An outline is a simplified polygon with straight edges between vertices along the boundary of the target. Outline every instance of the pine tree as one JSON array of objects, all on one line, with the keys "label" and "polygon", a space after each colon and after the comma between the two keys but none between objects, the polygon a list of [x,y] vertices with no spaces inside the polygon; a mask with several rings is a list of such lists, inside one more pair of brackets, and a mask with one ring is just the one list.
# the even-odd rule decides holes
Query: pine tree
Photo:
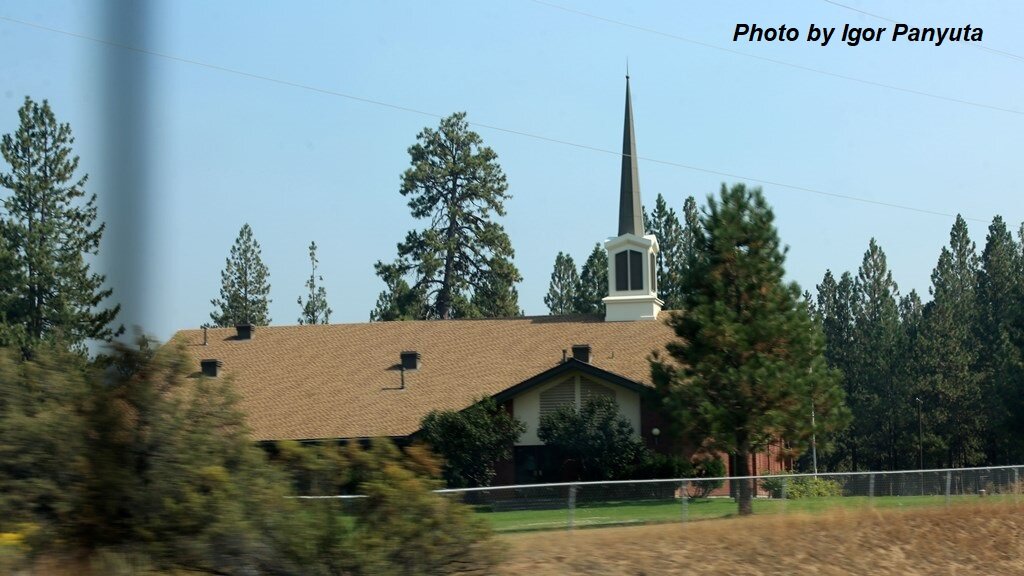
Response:
[{"label": "pine tree", "polygon": [[926,306],[917,348],[919,377],[916,397],[922,400],[935,465],[947,467],[961,467],[980,463],[982,459],[982,402],[980,382],[975,371],[978,354],[973,329],[977,320],[976,286],[979,270],[979,263],[974,244],[969,238],[967,225],[962,217],[958,215],[950,233],[950,246],[942,249],[938,262],[932,274],[932,301]]},{"label": "pine tree", "polygon": [[575,305],[578,300],[578,296],[580,289],[580,279],[574,261],[570,255],[559,252],[556,257],[547,294],[544,298],[544,303],[548,307],[550,315],[563,315],[570,314],[576,311]]},{"label": "pine tree", "polygon": [[[682,237],[679,243],[679,250],[682,256],[682,261],[686,269],[694,265],[691,261],[694,257],[699,257],[700,253],[696,249],[696,243],[703,233],[700,215],[695,198],[689,195],[684,202],[681,225],[682,225]],[[684,270],[680,273],[684,275],[688,272]]]},{"label": "pine tree", "polygon": [[678,309],[682,301],[681,282],[686,264],[686,255],[683,251],[684,232],[675,211],[669,207],[663,196],[659,194],[649,220],[648,232],[655,235],[659,244],[659,251],[657,256],[658,296],[662,301],[664,309]]},{"label": "pine tree", "polygon": [[384,282],[386,287],[378,296],[376,305],[370,314],[370,321],[376,321],[416,320],[425,317],[427,307],[422,287],[412,288],[397,269],[389,267],[378,269],[378,274]]},{"label": "pine tree", "polygon": [[268,269],[261,259],[261,248],[254,238],[252,228],[246,223],[242,227],[226,261],[225,267],[221,274],[222,285],[219,299],[210,300],[216,310],[209,315],[216,326],[228,327],[240,324],[250,324],[260,326],[269,325],[271,319],[269,315],[269,293],[270,289]]},{"label": "pine tree", "polygon": [[524,315],[518,304],[518,292],[514,284],[515,279],[519,278],[519,274],[511,260],[501,257],[495,257],[490,260],[488,267],[492,273],[486,276],[482,285],[475,290],[470,301],[474,313],[477,317],[488,318],[503,318],[520,316]]},{"label": "pine tree", "polygon": [[[672,362],[652,361],[652,378],[668,415],[697,446],[735,454],[735,476],[748,476],[750,456],[779,439],[796,450],[808,446],[813,433],[819,441],[845,424],[845,410],[837,372],[826,365],[822,332],[811,317],[797,284],[783,282],[785,250],[781,245],[773,222],[774,217],[760,191],[737,184],[728,190],[723,184],[720,200],[709,198],[702,234],[695,239],[699,254],[684,280],[685,306],[668,320],[680,340],[666,346]],[[740,514],[752,514],[752,486],[740,480],[737,500]],[[809,421],[813,409],[817,426]]]},{"label": "pine tree", "polygon": [[0,219],[0,265],[4,270],[0,274],[0,321],[8,325],[0,339],[16,341],[26,355],[42,340],[58,341],[61,346],[81,351],[86,339],[111,340],[124,329],[110,327],[121,307],[101,308],[101,303],[112,295],[112,289],[103,287],[106,277],[92,272],[84,257],[97,254],[105,225],[97,222],[96,194],[88,195],[84,189],[88,176],[75,177],[80,159],[72,153],[73,138],[69,124],[58,123],[47,101],[39,105],[27,96],[19,112],[20,125],[14,133],[3,135],[0,150],[11,171],[0,173],[0,185],[11,193],[3,199],[4,214]]},{"label": "pine tree", "polygon": [[988,423],[984,448],[989,463],[1008,463],[1018,461],[1024,454],[1024,386],[1024,252],[1024,241],[1019,245],[1001,217],[996,216],[989,227],[978,275],[977,296],[978,307],[974,333],[979,347],[975,369],[982,379],[982,396],[985,401],[985,418]]},{"label": "pine tree", "polygon": [[585,314],[604,314],[605,306],[602,300],[608,296],[608,265],[607,252],[597,243],[581,269],[579,288],[574,308],[576,313]]},{"label": "pine tree", "polygon": [[317,245],[312,241],[309,247],[309,254],[311,266],[311,275],[305,285],[308,290],[308,294],[304,304],[302,297],[298,297],[297,302],[302,312],[298,319],[298,324],[328,324],[330,315],[333,311],[327,303],[326,290],[324,286],[318,286],[317,282],[323,282],[323,277],[317,274],[318,260],[316,255]]},{"label": "pine tree", "polygon": [[[401,194],[410,198],[408,204],[414,218],[430,220],[429,227],[421,231],[410,231],[403,242],[398,244],[398,257],[391,265],[378,261],[375,265],[376,274],[390,287],[402,287],[397,281],[411,275],[414,281],[409,285],[413,293],[422,294],[425,305],[417,317],[446,319],[461,315],[473,315],[496,311],[506,313],[518,309],[518,303],[505,301],[496,307],[488,296],[473,305],[474,292],[478,290],[499,292],[506,300],[517,298],[513,286],[522,278],[512,262],[514,252],[507,234],[492,218],[505,215],[504,203],[509,197],[506,179],[493,150],[484,146],[479,135],[469,130],[464,113],[457,113],[442,120],[437,130],[426,128],[418,134],[416,144],[409,148],[412,166],[403,173]],[[387,307],[375,309],[370,316],[377,319],[394,316],[395,309],[388,307],[395,297],[383,292],[378,300]]]},{"label": "pine tree", "polygon": [[[852,367],[851,349],[853,338],[854,312],[853,313],[854,282],[850,272],[844,272],[837,283],[831,271],[827,270],[821,283],[817,287],[817,298],[816,313],[823,330],[825,338],[825,356],[829,366],[838,370],[842,375],[843,388],[847,391],[849,401],[849,389],[847,377]],[[826,453],[819,451],[819,468],[837,470],[850,469],[853,458],[852,454],[855,449],[855,440],[852,436],[853,428],[843,431],[836,439],[834,451]]]},{"label": "pine tree", "polygon": [[846,375],[847,395],[854,417],[852,463],[854,469],[865,467],[872,469],[899,469],[910,465],[908,446],[911,414],[916,414],[916,406],[910,406],[911,397],[908,391],[900,388],[901,380],[896,377],[896,359],[900,353],[902,336],[898,305],[899,296],[898,287],[888,269],[884,252],[872,237],[854,282],[854,322],[848,371]]}]

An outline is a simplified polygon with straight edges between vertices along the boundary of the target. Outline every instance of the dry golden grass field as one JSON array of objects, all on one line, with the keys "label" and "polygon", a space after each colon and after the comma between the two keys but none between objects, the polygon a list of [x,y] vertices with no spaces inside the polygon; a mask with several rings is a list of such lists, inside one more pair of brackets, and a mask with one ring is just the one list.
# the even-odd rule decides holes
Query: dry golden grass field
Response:
[{"label": "dry golden grass field", "polygon": [[936,575],[1024,575],[1024,506],[1003,503],[906,510],[860,510],[831,512],[824,514],[733,518],[673,524],[504,535],[500,538],[508,544],[507,557],[496,573],[506,575],[552,576],[557,575],[691,575],[712,574],[747,575],[827,575],[850,574]]}]

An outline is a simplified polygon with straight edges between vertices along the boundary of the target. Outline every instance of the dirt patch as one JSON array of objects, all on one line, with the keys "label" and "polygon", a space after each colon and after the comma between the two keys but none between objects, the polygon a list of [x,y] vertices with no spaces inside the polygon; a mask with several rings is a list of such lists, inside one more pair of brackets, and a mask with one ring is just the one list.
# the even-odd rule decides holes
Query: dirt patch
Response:
[{"label": "dirt patch", "polygon": [[980,505],[937,509],[840,511],[822,515],[776,516],[724,519],[675,524],[506,535],[500,538],[508,544],[508,556],[496,574],[565,575],[607,575],[720,574],[741,575],[794,574],[833,575],[846,574],[963,575],[1024,574],[1024,505]]}]

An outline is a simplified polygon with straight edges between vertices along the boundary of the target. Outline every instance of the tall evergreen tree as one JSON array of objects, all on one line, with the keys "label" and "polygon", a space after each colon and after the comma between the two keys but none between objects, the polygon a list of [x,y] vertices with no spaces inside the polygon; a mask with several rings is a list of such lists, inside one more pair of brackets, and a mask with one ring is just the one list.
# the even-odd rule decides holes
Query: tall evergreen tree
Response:
[{"label": "tall evergreen tree", "polygon": [[662,301],[664,309],[678,309],[682,303],[681,283],[686,264],[686,255],[683,251],[684,231],[675,212],[668,204],[660,193],[656,200],[655,208],[649,217],[648,232],[655,235],[659,244],[659,251],[657,256],[658,296]]},{"label": "tall evergreen tree", "polygon": [[982,377],[982,397],[985,403],[986,420],[988,424],[984,448],[988,462],[1003,464],[1019,461],[1024,455],[1024,402],[1024,251],[1024,241],[1019,245],[1001,217],[996,216],[989,227],[978,274],[977,299],[978,308],[974,332],[979,347],[975,371]]},{"label": "tall evergreen tree", "polygon": [[896,359],[901,349],[902,337],[898,305],[899,295],[898,288],[887,266],[884,252],[872,238],[854,282],[854,321],[849,370],[846,376],[847,395],[854,417],[852,440],[851,464],[854,469],[898,469],[910,465],[908,445],[909,420],[916,411],[908,391],[900,388],[901,380],[896,378]]},{"label": "tall evergreen tree", "polygon": [[209,315],[216,326],[227,327],[240,324],[269,325],[271,319],[269,315],[270,292],[269,271],[261,258],[261,248],[254,238],[252,228],[246,223],[242,227],[226,261],[225,267],[221,274],[222,285],[219,299],[210,300],[216,310]]},{"label": "tall evergreen tree", "polygon": [[[813,308],[814,314],[822,328],[825,340],[825,356],[828,366],[838,370],[841,375],[844,391],[846,388],[846,375],[849,363],[849,351],[852,338],[853,316],[852,312],[853,282],[850,273],[844,273],[837,284],[831,270],[827,270],[821,282],[816,286],[817,294]],[[844,470],[850,468],[850,429],[845,429],[836,437],[834,449],[830,451],[818,450],[818,461],[819,469]]]},{"label": "tall evergreen tree", "polygon": [[608,296],[608,263],[607,252],[597,243],[583,266],[580,275],[580,285],[575,306],[575,312],[583,314],[604,314],[605,306],[602,300]]},{"label": "tall evergreen tree", "polygon": [[570,255],[559,252],[556,257],[548,291],[544,298],[544,302],[552,315],[561,315],[570,314],[576,311],[576,305],[580,288],[580,279],[574,261]]},{"label": "tall evergreen tree", "polygon": [[[504,202],[509,198],[506,178],[497,161],[497,155],[491,148],[483,146],[479,135],[469,130],[464,113],[457,113],[442,120],[437,130],[426,128],[417,135],[417,143],[409,148],[412,165],[402,176],[401,194],[410,198],[408,204],[414,218],[430,220],[430,226],[420,231],[410,231],[403,242],[398,244],[398,257],[391,265],[378,261],[375,265],[376,274],[388,283],[400,287],[396,280],[412,275],[411,291],[423,295],[425,304],[421,317],[446,319],[457,316],[461,307],[465,316],[483,312],[480,306],[471,306],[475,290],[498,290],[507,299],[515,299],[516,293],[510,288],[522,278],[512,262],[514,254],[510,241],[502,226],[494,221],[494,216],[505,216]],[[518,311],[518,302],[506,302],[500,306],[491,306],[492,311]],[[392,316],[393,309],[375,309],[371,316],[379,319]],[[379,300],[386,305],[394,298],[383,292]]]},{"label": "tall evergreen tree", "polygon": [[317,274],[318,262],[316,254],[317,247],[314,241],[310,243],[309,254],[311,266],[311,274],[305,285],[308,290],[308,295],[304,303],[302,297],[298,297],[297,302],[302,312],[298,319],[298,324],[328,324],[330,315],[333,311],[327,303],[326,290],[322,284],[318,286],[317,282],[323,282],[323,277]]},{"label": "tall evergreen tree", "polygon": [[978,279],[979,263],[974,244],[969,238],[967,225],[962,217],[958,215],[950,233],[950,246],[942,249],[938,262],[932,274],[932,301],[926,307],[917,348],[917,368],[920,372],[916,397],[921,398],[933,453],[930,464],[956,468],[982,462],[983,422],[981,387],[976,368],[978,352],[973,328],[976,324],[977,308],[975,287]]},{"label": "tall evergreen tree", "polygon": [[[778,439],[797,449],[807,447],[813,433],[820,439],[844,425],[845,411],[838,373],[826,365],[822,333],[811,317],[797,285],[783,282],[785,250],[780,244],[772,213],[758,188],[750,190],[739,183],[728,190],[723,184],[720,200],[709,198],[703,230],[696,243],[700,254],[684,279],[685,306],[668,320],[680,340],[666,346],[672,361],[652,362],[652,377],[667,413],[698,445],[735,454],[736,476],[748,476],[750,456]],[[752,486],[740,480],[737,500],[740,514],[752,513]],[[809,421],[813,406],[816,427]]]},{"label": "tall evergreen tree", "polygon": [[97,254],[105,225],[97,222],[96,194],[88,195],[84,189],[88,176],[76,177],[79,159],[72,151],[73,138],[68,123],[58,123],[47,101],[38,104],[27,96],[19,112],[19,128],[12,134],[3,135],[0,151],[10,170],[0,174],[0,186],[10,191],[3,201],[4,214],[0,216],[0,265],[5,269],[0,274],[0,315],[8,327],[0,337],[13,338],[26,354],[42,340],[58,341],[61,346],[81,350],[86,339],[109,340],[121,333],[124,328],[111,326],[121,306],[102,308],[102,302],[111,296],[113,290],[103,287],[106,277],[91,271],[85,256]]},{"label": "tall evergreen tree", "polygon": [[[688,196],[684,202],[681,221],[682,231],[682,237],[679,243],[679,250],[682,255],[684,265],[688,268],[693,265],[691,261],[693,257],[699,257],[700,253],[697,249],[697,239],[701,237],[703,233],[699,210],[694,196]],[[684,271],[683,274],[688,273]]]}]

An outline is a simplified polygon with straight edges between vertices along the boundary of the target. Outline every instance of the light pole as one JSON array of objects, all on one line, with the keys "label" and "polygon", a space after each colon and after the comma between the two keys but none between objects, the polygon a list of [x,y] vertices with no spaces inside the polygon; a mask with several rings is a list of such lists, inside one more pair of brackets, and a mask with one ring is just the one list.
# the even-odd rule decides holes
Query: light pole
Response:
[{"label": "light pole", "polygon": [[814,404],[812,398],[811,407],[812,440],[812,462],[814,475],[816,476],[818,472],[816,450],[816,435],[815,412]]},{"label": "light pole", "polygon": [[919,432],[918,436],[919,450],[919,469],[923,471],[923,445],[922,436],[923,438],[922,409],[923,401],[918,397],[915,398],[918,404],[918,410]]}]

